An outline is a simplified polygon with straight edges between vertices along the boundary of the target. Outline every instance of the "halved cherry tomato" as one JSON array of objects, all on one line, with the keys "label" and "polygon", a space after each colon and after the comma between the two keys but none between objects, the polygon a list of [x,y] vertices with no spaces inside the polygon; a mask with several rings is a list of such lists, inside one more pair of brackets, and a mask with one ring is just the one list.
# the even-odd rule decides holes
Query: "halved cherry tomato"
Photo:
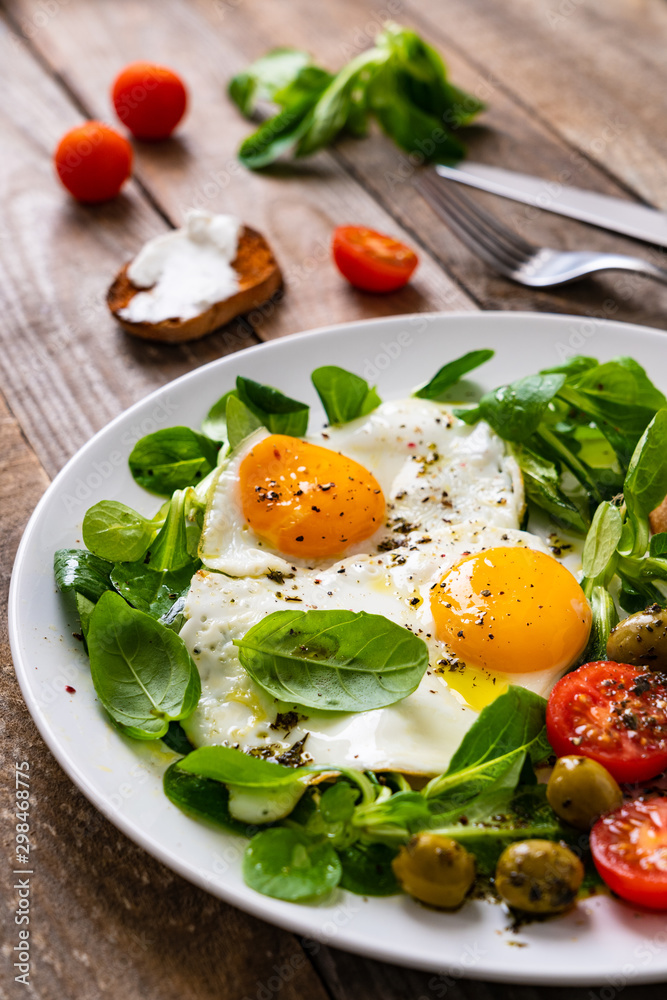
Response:
[{"label": "halved cherry tomato", "polygon": [[85,203],[99,203],[115,197],[130,174],[132,165],[132,147],[126,138],[99,121],[90,121],[67,132],[60,141],[54,155],[54,163],[60,181],[75,198]]},{"label": "halved cherry tomato", "polygon": [[136,62],[125,67],[115,79],[112,89],[112,99],[118,117],[137,138],[145,140],[158,140],[167,138],[182,118],[187,104],[187,94],[185,86],[179,76],[167,67],[146,62]]},{"label": "halved cherry tomato", "polygon": [[631,902],[654,909],[667,910],[667,795],[629,801],[611,813],[598,820],[591,830],[590,843],[595,865],[607,885],[621,897]]},{"label": "halved cherry tomato", "polygon": [[598,661],[585,664],[559,680],[551,692],[546,711],[547,735],[557,755],[579,754],[598,761],[620,782],[640,782],[656,776],[667,768],[667,676],[657,672],[647,672],[645,668],[608,661]]},{"label": "halved cherry tomato", "polygon": [[334,231],[332,245],[334,260],[340,272],[354,286],[365,291],[380,293],[393,291],[403,286],[408,282],[418,263],[418,257],[408,246],[392,238],[362,226],[341,226]]}]

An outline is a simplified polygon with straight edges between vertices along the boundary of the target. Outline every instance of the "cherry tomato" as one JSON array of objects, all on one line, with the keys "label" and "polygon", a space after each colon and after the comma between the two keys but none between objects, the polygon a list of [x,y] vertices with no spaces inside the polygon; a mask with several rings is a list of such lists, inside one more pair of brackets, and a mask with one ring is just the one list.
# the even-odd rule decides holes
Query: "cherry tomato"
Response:
[{"label": "cherry tomato", "polygon": [[81,202],[94,203],[106,201],[116,196],[131,173],[132,161],[132,149],[128,140],[101,122],[90,121],[67,132],[60,141],[54,155],[54,163],[59,179],[70,193]]},{"label": "cherry tomato", "polygon": [[333,256],[338,269],[353,286],[365,291],[380,293],[390,292],[402,287],[408,282],[418,263],[418,256],[406,245],[392,238],[362,226],[341,226],[334,231],[332,245]]},{"label": "cherry tomato", "polygon": [[112,90],[112,98],[117,115],[135,137],[145,140],[160,140],[168,137],[182,118],[187,105],[187,92],[182,80],[170,68],[146,62],[136,62],[125,67],[115,79]]},{"label": "cherry tomato", "polygon": [[667,910],[667,795],[629,801],[597,821],[590,834],[590,843],[595,865],[607,885],[621,897],[631,902],[654,909]]},{"label": "cherry tomato", "polygon": [[585,664],[562,678],[555,685],[549,698],[546,713],[547,735],[558,757],[573,754],[583,755],[600,762],[618,782],[640,782],[654,777],[667,768],[667,676],[657,672],[648,672],[642,667],[608,661],[598,661]]}]

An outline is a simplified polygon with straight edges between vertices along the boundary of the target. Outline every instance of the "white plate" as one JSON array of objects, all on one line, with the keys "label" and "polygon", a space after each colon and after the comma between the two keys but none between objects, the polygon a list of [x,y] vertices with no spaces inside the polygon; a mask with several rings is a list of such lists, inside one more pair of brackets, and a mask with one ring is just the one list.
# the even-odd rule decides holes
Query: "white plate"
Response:
[{"label": "white plate", "polygon": [[[337,363],[376,381],[383,399],[405,395],[446,361],[474,348],[496,348],[496,357],[479,371],[479,381],[487,388],[558,363],[572,353],[587,353],[603,359],[626,353],[638,359],[662,388],[667,388],[667,336],[641,327],[574,317],[509,312],[403,316],[329,328],[253,348],[195,370],[150,395],[110,423],[74,456],[48,489],[31,518],[17,555],[10,594],[10,636],[16,671],[28,708],[55,757],[84,794],[121,830],[174,871],[225,900],[285,928],[368,956],[449,975],[551,985],[607,985],[614,990],[629,982],[657,981],[667,977],[667,933],[664,915],[642,914],[605,896],[583,901],[571,915],[511,933],[502,907],[481,901],[468,903],[456,914],[437,913],[418,906],[406,897],[365,899],[339,890],[330,901],[313,907],[265,898],[243,885],[239,864],[245,842],[191,820],[171,805],[162,792],[161,775],[169,758],[158,746],[124,740],[106,721],[97,705],[82,645],[71,636],[77,624],[67,618],[52,578],[53,550],[81,544],[80,523],[87,507],[104,498],[119,499],[149,514],[157,508],[157,501],[134,484],[125,461],[135,439],[156,429],[181,424],[197,427],[210,405],[230,387],[238,373],[278,386],[286,393],[313,405],[312,427],[323,414],[308,376],[318,364]],[[436,991],[448,980],[434,982]]]}]

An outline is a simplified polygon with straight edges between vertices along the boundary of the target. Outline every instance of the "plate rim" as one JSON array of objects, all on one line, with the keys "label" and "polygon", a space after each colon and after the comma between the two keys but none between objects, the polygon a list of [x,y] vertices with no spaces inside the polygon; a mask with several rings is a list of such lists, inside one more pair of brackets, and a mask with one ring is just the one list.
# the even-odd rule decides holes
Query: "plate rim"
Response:
[{"label": "plate rim", "polygon": [[[11,573],[8,602],[8,629],[13,668],[26,706],[47,748],[70,779],[100,813],[126,836],[158,861],[191,883],[255,917],[312,940],[373,959],[408,968],[447,974],[455,970],[456,977],[526,985],[599,986],[604,982],[598,975],[570,974],[563,970],[538,973],[518,967],[494,966],[492,961],[468,968],[432,962],[392,952],[390,943],[371,945],[367,942],[354,943],[354,937],[332,937],[318,932],[309,922],[310,907],[297,906],[256,894],[240,892],[235,887],[212,881],[180,859],[142,830],[130,817],[107,808],[101,794],[67,753],[28,684],[18,628],[18,589],[24,561],[42,513],[73,465],[81,461],[99,440],[129,416],[140,410],[165,391],[197,379],[200,375],[239,356],[248,357],[300,340],[330,335],[342,329],[403,324],[418,320],[428,323],[441,320],[494,322],[498,318],[561,324],[569,322],[591,323],[596,326],[621,328],[631,337],[633,330],[660,340],[667,335],[657,328],[600,317],[524,310],[457,310],[408,313],[331,324],[273,339],[214,359],[159,386],[115,416],[80,447],[58,472],[40,498],[27,523],[18,546]],[[667,959],[663,969],[636,971],[631,980],[636,985],[662,981],[667,971]]]}]

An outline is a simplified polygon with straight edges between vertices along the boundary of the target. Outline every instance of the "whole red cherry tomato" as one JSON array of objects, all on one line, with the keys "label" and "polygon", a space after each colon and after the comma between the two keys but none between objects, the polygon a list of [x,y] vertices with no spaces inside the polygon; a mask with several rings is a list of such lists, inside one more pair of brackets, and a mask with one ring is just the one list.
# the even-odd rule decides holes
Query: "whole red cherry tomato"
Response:
[{"label": "whole red cherry tomato", "polygon": [[112,89],[112,98],[117,115],[135,137],[145,140],[158,140],[168,138],[183,116],[187,103],[187,91],[180,77],[169,68],[146,62],[136,62],[125,67],[115,79]]},{"label": "whole red cherry tomato", "polygon": [[83,202],[96,203],[108,200],[116,196],[131,173],[132,161],[132,149],[128,140],[108,126],[97,121],[90,121],[67,132],[60,141],[54,154],[54,163],[60,181],[75,198]]}]

